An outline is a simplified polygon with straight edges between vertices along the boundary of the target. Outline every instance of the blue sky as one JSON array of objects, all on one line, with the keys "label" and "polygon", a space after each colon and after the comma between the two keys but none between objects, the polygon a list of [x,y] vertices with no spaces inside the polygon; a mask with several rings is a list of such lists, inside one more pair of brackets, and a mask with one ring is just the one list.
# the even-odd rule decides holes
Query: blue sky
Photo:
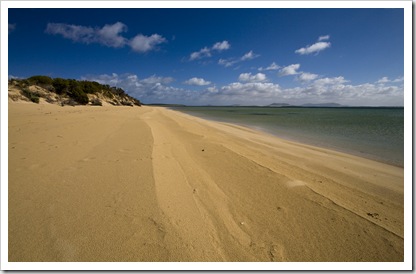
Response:
[{"label": "blue sky", "polygon": [[145,103],[180,103],[193,105],[218,104],[266,105],[277,102],[295,104],[334,102],[347,105],[403,105],[404,48],[403,9],[252,9],[33,9],[17,9],[9,8],[9,77],[28,77],[35,75],[92,80],[122,88]]}]

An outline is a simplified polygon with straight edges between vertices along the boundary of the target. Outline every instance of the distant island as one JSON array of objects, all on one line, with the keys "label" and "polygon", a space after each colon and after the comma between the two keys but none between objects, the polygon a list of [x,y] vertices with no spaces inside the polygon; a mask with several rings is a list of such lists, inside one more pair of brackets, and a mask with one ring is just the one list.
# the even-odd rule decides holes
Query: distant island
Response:
[{"label": "distant island", "polygon": [[336,103],[332,103],[332,102],[330,103],[315,103],[317,104],[310,103],[299,105],[293,105],[285,103],[273,103],[267,106],[270,107],[347,107],[347,106]]},{"label": "distant island", "polygon": [[26,79],[9,79],[8,95],[11,101],[27,101],[35,103],[42,101],[53,104],[57,104],[62,106],[67,105],[73,106],[78,105],[89,105],[100,106],[104,105],[123,106],[141,106],[142,104],[139,100],[128,95],[123,89],[101,84],[97,82],[91,81],[69,79],[57,78],[53,78],[46,76],[37,75]]}]

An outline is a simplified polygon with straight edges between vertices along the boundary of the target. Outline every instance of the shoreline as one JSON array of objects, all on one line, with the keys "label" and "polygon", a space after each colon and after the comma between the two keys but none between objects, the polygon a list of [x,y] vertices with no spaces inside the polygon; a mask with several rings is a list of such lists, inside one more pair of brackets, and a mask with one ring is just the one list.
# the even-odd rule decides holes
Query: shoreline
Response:
[{"label": "shoreline", "polygon": [[[189,112],[185,109],[173,107],[166,107],[169,109],[177,111],[200,118],[216,122],[232,124],[249,128],[255,131],[259,131],[264,133],[269,134],[281,139],[293,142],[336,151],[379,162],[403,168],[404,166],[404,159],[398,159],[395,157],[388,159],[385,158],[386,155],[377,154],[375,151],[363,151],[363,147],[357,147],[353,148],[348,146],[348,144],[341,144],[339,141],[335,142],[331,139],[329,143],[324,141],[316,136],[312,140],[309,138],[299,138],[299,135],[307,135],[307,133],[295,132],[280,132],[275,128],[271,128],[266,125],[257,125],[236,121],[227,121],[227,118],[223,118],[211,116],[204,113],[196,113],[191,111]],[[373,107],[377,109],[400,109],[403,107]],[[288,108],[289,110],[296,109],[305,109],[305,107],[297,107],[293,108]],[[373,109],[370,107],[355,107],[358,109]],[[335,109],[343,109],[341,106]],[[346,107],[346,109],[350,109],[353,107]],[[313,107],[312,109],[317,109],[317,107]],[[263,108],[262,106],[257,108]]]},{"label": "shoreline", "polygon": [[301,261],[404,261],[404,239],[403,168],[344,153],[285,140],[272,135],[236,125],[208,120],[166,108],[154,107],[61,107],[44,104],[40,105],[9,103],[9,261]]}]

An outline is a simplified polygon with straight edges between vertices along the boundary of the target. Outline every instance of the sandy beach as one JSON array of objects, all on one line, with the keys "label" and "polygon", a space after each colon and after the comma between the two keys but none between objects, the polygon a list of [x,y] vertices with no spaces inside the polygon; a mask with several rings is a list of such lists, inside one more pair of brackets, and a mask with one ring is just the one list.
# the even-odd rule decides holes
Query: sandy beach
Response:
[{"label": "sandy beach", "polygon": [[9,114],[8,211],[9,261],[158,261],[162,262],[195,261],[207,262],[286,261],[292,262],[307,261],[404,261],[404,190],[403,168],[308,145],[286,141],[267,134],[239,126],[205,120],[161,107],[64,106],[9,101]]}]

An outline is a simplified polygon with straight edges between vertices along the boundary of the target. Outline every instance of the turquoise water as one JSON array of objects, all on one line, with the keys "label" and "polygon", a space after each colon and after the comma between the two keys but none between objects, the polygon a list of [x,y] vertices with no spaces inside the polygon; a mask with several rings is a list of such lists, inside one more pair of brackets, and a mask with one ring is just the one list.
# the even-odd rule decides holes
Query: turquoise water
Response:
[{"label": "turquoise water", "polygon": [[404,156],[404,108],[281,108],[259,107],[176,107],[172,109],[207,119],[233,123],[246,126],[273,134],[279,137],[308,144],[332,149],[396,165],[403,166]]}]

